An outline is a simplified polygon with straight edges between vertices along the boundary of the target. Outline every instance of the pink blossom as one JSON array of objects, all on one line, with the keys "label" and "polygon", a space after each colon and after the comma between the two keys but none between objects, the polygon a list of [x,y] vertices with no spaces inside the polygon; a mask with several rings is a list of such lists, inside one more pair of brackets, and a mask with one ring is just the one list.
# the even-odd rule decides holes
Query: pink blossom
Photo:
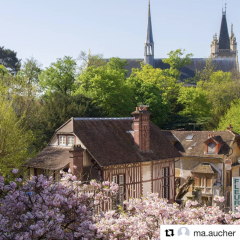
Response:
[{"label": "pink blossom", "polygon": [[17,174],[18,173],[18,169],[13,169],[12,172],[13,174]]}]

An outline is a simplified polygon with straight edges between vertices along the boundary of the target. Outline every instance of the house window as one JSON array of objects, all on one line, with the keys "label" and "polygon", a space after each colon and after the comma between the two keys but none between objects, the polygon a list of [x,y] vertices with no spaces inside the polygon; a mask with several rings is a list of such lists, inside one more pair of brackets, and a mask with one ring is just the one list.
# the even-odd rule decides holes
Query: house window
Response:
[{"label": "house window", "polygon": [[59,138],[59,145],[66,145],[66,136],[62,135],[60,135]]},{"label": "house window", "polygon": [[163,181],[162,190],[162,198],[170,199],[169,198],[169,188],[170,184],[169,171],[169,167],[165,167],[167,168],[162,168],[162,183]]},{"label": "house window", "polygon": [[207,145],[207,153],[210,154],[215,154],[216,152],[216,144],[213,142],[209,143]]},{"label": "house window", "polygon": [[113,199],[113,207],[116,208],[117,208],[117,205],[120,205],[121,207],[125,206],[123,205],[124,199],[125,189],[124,185],[125,181],[125,177],[124,174],[120,174],[122,175],[113,175],[113,182],[118,184],[119,186],[119,190],[117,195],[115,199]]},{"label": "house window", "polygon": [[74,145],[74,136],[67,136],[67,145],[71,145],[70,146]]}]

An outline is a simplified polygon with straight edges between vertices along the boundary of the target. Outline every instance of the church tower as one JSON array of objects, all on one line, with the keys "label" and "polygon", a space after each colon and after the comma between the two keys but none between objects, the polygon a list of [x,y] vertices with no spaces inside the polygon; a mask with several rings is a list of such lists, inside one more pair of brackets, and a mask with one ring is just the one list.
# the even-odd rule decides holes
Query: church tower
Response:
[{"label": "church tower", "polygon": [[225,11],[222,11],[222,18],[219,36],[219,40],[217,39],[217,35],[216,33],[213,37],[213,40],[211,46],[211,58],[236,58],[237,60],[237,45],[236,38],[233,32],[233,24],[231,27],[231,34],[229,38],[228,26],[227,28],[226,10],[226,6],[225,8]]},{"label": "church tower", "polygon": [[154,46],[152,30],[151,18],[150,5],[150,0],[149,0],[148,9],[148,17],[147,30],[147,34],[144,49],[144,60],[146,64],[150,64],[150,65],[154,66]]}]

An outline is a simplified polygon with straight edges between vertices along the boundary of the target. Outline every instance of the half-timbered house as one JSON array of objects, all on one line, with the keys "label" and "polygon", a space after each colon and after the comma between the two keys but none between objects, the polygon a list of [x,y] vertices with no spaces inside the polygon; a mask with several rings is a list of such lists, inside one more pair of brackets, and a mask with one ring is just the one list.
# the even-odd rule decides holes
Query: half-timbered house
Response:
[{"label": "half-timbered house", "polygon": [[[150,121],[150,112],[145,108],[138,108],[132,113],[134,117],[126,118],[71,118],[55,131],[55,133],[47,147],[28,163],[29,171],[31,176],[40,174],[51,175],[58,179],[60,178],[59,171],[70,168],[73,174],[84,181],[88,181],[93,178],[99,180],[113,181],[119,184],[119,200],[120,206],[124,199],[128,199],[131,197],[138,198],[144,195],[148,192],[158,192],[160,197],[167,198],[173,203],[175,196],[175,162],[181,155],[156,125]],[[78,167],[75,170],[74,165]]]}]

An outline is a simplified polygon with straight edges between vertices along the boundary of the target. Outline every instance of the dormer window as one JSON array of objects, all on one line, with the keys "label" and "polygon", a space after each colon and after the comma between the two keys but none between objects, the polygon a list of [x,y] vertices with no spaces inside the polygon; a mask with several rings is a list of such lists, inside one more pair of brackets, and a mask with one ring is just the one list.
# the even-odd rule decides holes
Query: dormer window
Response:
[{"label": "dormer window", "polygon": [[212,142],[209,142],[207,145],[207,153],[210,154],[216,154],[216,143]]},{"label": "dormer window", "polygon": [[74,136],[70,135],[59,135],[58,139],[59,141],[59,145],[66,146],[70,146],[74,145]]},{"label": "dormer window", "polygon": [[74,136],[67,136],[67,145],[71,145],[70,146],[74,145]]},{"label": "dormer window", "polygon": [[59,138],[59,145],[66,145],[66,136],[62,135],[60,135]]}]

